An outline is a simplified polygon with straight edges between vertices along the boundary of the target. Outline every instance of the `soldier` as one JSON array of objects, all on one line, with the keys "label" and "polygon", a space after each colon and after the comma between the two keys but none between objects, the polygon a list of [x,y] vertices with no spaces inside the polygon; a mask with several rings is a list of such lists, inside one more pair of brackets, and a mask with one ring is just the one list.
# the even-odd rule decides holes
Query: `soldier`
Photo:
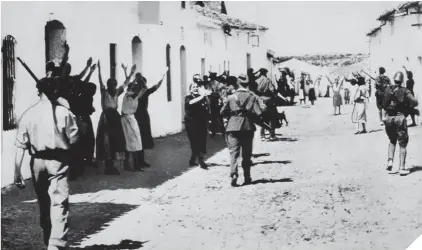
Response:
[{"label": "soldier", "polygon": [[230,95],[224,105],[221,111],[221,116],[228,117],[228,121],[226,129],[226,140],[230,151],[231,163],[231,169],[230,174],[232,186],[237,186],[238,170],[238,161],[240,156],[240,152],[242,152],[242,166],[244,173],[244,185],[250,184],[252,180],[250,174],[250,170],[252,163],[251,159],[254,133],[256,129],[254,123],[254,119],[262,114],[262,110],[259,104],[258,97],[247,89],[248,83],[248,77],[245,75],[240,75],[238,78],[239,87],[234,94]]},{"label": "soldier", "polygon": [[[275,102],[277,94],[276,89],[271,80],[267,76],[268,70],[264,68],[259,69],[260,77],[256,80],[257,84],[257,95],[262,98],[267,108],[264,114],[265,120],[269,124],[271,128],[270,133],[270,140],[275,140],[276,138],[275,133],[275,129],[277,125],[278,118],[278,114]],[[261,127],[261,140],[265,140],[265,129]]]},{"label": "soldier", "polygon": [[30,108],[23,114],[19,123],[15,145],[18,147],[16,155],[15,168],[15,185],[21,188],[25,188],[21,173],[21,166],[26,149],[31,157],[30,165],[35,192],[37,196],[40,212],[40,222],[44,235],[44,242],[49,250],[58,249],[64,249],[66,245],[68,229],[67,219],[69,212],[69,204],[68,200],[69,194],[69,189],[67,176],[69,168],[69,163],[71,159],[71,146],[77,142],[78,138],[78,128],[76,118],[67,108],[56,105],[54,94],[55,90],[51,79],[43,79],[37,83],[40,99],[35,105]]},{"label": "soldier", "polygon": [[377,106],[379,110],[379,116],[382,127],[384,125],[383,120],[383,116],[384,118],[385,114],[383,111],[383,107],[384,93],[387,87],[391,85],[391,82],[388,76],[384,75],[385,74],[385,70],[382,66],[379,69],[379,75],[375,80],[375,86],[376,90],[375,94],[377,102]]},{"label": "soldier", "polygon": [[391,172],[393,164],[394,156],[397,141],[399,142],[400,150],[399,174],[403,176],[409,174],[409,170],[405,169],[406,153],[406,149],[409,139],[407,128],[407,122],[406,117],[410,110],[417,106],[418,104],[417,100],[406,87],[402,86],[404,78],[403,72],[397,72],[394,76],[395,85],[387,87],[383,104],[383,107],[386,112],[386,116],[384,120],[386,133],[390,141],[389,145],[387,170]]},{"label": "soldier", "polygon": [[209,97],[211,110],[210,111],[210,118],[211,124],[210,128],[211,134],[211,138],[213,138],[218,132],[222,132],[222,125],[220,117],[219,111],[221,107],[219,107],[219,101],[220,97],[219,88],[220,84],[217,80],[217,73],[215,72],[209,72],[210,82],[210,86],[211,94]]}]

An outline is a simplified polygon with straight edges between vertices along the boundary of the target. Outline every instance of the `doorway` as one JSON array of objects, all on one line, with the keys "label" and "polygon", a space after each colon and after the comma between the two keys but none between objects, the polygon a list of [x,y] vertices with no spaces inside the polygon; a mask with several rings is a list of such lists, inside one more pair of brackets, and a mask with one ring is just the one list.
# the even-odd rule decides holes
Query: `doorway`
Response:
[{"label": "doorway", "polygon": [[187,78],[186,59],[186,50],[184,46],[181,46],[180,51],[180,77],[181,91],[181,95],[182,113],[181,111],[182,117],[182,129],[184,129],[184,121],[185,111],[184,104],[185,106],[184,100],[185,102],[185,97],[187,94]]},{"label": "doorway", "polygon": [[56,61],[60,62],[63,58],[65,51],[64,44],[66,40],[66,29],[64,25],[60,21],[56,20],[48,21],[45,27],[45,52],[46,62],[51,61]]}]

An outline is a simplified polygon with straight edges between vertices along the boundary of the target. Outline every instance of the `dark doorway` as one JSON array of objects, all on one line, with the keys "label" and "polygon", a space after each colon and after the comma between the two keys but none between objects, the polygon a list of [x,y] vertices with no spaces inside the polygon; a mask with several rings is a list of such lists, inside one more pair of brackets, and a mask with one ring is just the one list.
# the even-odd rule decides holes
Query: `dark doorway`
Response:
[{"label": "dark doorway", "polygon": [[169,103],[172,99],[171,84],[171,48],[169,44],[167,44],[166,49],[166,66],[168,67],[167,76],[167,99]]},{"label": "dark doorway", "polygon": [[112,78],[116,79],[116,64],[117,66],[116,57],[116,47],[117,45],[113,43],[110,43],[110,78]]},{"label": "dark doorway", "polygon": [[61,62],[63,58],[65,51],[64,44],[66,40],[66,29],[64,25],[60,21],[56,20],[48,21],[45,27],[45,44],[46,48],[45,50],[46,62],[51,61],[57,61]]}]

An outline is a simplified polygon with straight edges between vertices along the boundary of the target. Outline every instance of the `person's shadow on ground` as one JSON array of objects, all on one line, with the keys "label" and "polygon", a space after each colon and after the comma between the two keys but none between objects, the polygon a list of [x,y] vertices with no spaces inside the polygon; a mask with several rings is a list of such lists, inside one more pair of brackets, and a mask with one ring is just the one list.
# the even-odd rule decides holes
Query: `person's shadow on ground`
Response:
[{"label": "person's shadow on ground", "polygon": [[243,186],[253,185],[260,184],[275,183],[292,182],[294,181],[290,178],[274,179],[269,179],[263,178],[251,182],[250,184],[244,185]]},{"label": "person's shadow on ground", "polygon": [[409,170],[411,174],[415,172],[422,171],[422,166],[412,166]]},{"label": "person's shadow on ground", "polygon": [[103,245],[95,245],[83,247],[70,247],[67,249],[72,250],[83,250],[81,249],[88,250],[108,250],[127,249],[137,249],[142,248],[144,244],[148,242],[149,241],[142,242],[138,241],[126,240],[122,240],[119,244],[107,245],[101,244]]}]

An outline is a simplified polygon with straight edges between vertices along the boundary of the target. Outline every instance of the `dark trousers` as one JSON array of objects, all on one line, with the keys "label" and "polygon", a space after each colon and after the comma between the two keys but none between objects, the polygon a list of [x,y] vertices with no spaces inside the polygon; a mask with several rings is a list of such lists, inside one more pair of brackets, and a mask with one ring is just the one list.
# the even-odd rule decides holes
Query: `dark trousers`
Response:
[{"label": "dark trousers", "polygon": [[[275,137],[275,130],[277,126],[278,118],[278,113],[277,109],[275,105],[268,105],[266,110],[264,112],[263,117],[265,122],[270,126],[271,130],[269,131],[271,137]],[[265,129],[263,128],[261,128],[261,133],[260,131],[261,137],[263,137],[265,136]]]},{"label": "dark trousers", "polygon": [[30,164],[34,187],[38,201],[40,212],[40,222],[44,235],[44,243],[48,246],[65,247],[67,242],[68,226],[67,220],[69,212],[69,189],[67,175],[69,167],[68,160],[48,159],[32,158]]},{"label": "dark trousers", "polygon": [[192,119],[186,119],[185,122],[185,126],[190,144],[192,153],[192,159],[197,159],[201,162],[203,160],[206,153],[207,135],[208,137],[207,128],[207,120],[202,120],[196,119],[190,118]]},{"label": "dark trousers", "polygon": [[405,147],[406,147],[409,141],[407,122],[406,117],[403,115],[398,115],[396,116],[386,116],[385,121],[385,130],[388,137],[390,141],[390,143],[396,145],[398,141],[400,146]]},{"label": "dark trousers", "polygon": [[230,164],[231,168],[230,172],[230,176],[238,176],[238,169],[239,157],[242,156],[242,161],[241,165],[243,169],[245,178],[250,178],[250,168],[252,164],[251,158],[252,156],[253,139],[254,135],[254,131],[235,131],[233,132],[226,132],[226,139],[227,143],[230,153]]}]

